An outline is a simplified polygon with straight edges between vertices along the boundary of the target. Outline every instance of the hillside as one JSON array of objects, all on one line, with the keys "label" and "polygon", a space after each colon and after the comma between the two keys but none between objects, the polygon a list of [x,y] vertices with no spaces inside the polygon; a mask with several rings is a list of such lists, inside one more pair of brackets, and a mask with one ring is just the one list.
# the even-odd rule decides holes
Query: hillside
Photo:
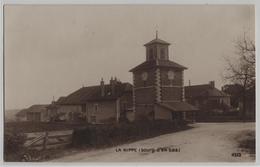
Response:
[{"label": "hillside", "polygon": [[19,112],[21,110],[19,109],[11,109],[9,110],[5,110],[5,122],[8,122],[15,121],[15,114]]}]

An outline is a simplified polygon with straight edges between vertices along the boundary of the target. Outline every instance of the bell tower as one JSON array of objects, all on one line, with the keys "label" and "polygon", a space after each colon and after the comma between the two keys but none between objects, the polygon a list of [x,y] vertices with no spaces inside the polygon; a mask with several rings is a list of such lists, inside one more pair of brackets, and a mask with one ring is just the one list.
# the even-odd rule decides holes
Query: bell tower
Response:
[{"label": "bell tower", "polygon": [[[144,117],[151,119],[172,119],[171,115],[171,111],[175,109],[179,109],[178,106],[187,106],[184,99],[184,70],[188,68],[170,60],[169,59],[169,43],[158,38],[158,32],[156,32],[156,38],[149,42],[144,45],[146,50],[146,60],[142,63],[129,71],[133,73],[133,103],[136,120],[137,119]],[[167,110],[167,117],[163,111],[165,109],[165,105],[167,109],[170,105],[172,108]],[[157,109],[162,107],[163,105],[163,109]]]},{"label": "bell tower", "polygon": [[146,61],[161,60],[169,60],[169,55],[168,46],[171,44],[169,43],[159,39],[158,36],[158,31],[156,31],[156,38],[148,43],[147,42],[144,46],[146,47]]}]

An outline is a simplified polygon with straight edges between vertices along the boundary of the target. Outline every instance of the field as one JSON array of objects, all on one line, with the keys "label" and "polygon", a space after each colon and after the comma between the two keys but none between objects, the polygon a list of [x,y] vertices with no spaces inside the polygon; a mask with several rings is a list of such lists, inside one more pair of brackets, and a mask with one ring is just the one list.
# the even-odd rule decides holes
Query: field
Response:
[{"label": "field", "polygon": [[16,114],[21,110],[19,109],[11,109],[9,110],[5,110],[5,114],[4,112],[5,116],[5,122],[10,122],[15,121],[16,118],[15,115]]}]

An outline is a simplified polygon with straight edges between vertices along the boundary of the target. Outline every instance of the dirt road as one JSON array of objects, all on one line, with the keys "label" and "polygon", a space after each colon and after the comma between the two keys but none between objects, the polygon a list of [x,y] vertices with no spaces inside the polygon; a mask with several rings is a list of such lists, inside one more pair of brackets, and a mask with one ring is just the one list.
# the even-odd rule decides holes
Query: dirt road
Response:
[{"label": "dirt road", "polygon": [[[194,128],[188,130],[170,134],[168,134],[140,141],[111,148],[90,151],[67,156],[52,161],[59,162],[254,162],[253,158],[246,153],[242,152],[238,149],[237,144],[234,139],[234,136],[247,130],[255,130],[255,123],[198,123],[193,125]],[[241,157],[236,157],[232,156],[232,153],[241,153]],[[161,150],[155,151],[161,147],[167,148],[165,152]]]}]

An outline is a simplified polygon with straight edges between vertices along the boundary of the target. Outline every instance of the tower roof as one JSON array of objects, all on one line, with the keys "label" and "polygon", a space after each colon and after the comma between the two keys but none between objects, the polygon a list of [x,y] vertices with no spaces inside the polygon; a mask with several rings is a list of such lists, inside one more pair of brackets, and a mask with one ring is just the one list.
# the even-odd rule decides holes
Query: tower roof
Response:
[{"label": "tower roof", "polygon": [[177,69],[184,70],[188,68],[186,67],[185,67],[179,64],[169,60],[156,60],[152,61],[146,61],[143,63],[137,66],[130,70],[130,72],[133,72],[139,70],[152,68],[157,67],[169,67]]},{"label": "tower roof", "polygon": [[144,46],[152,45],[153,44],[158,44],[169,45],[171,44],[167,42],[158,38],[155,38],[155,39],[145,44]]}]

